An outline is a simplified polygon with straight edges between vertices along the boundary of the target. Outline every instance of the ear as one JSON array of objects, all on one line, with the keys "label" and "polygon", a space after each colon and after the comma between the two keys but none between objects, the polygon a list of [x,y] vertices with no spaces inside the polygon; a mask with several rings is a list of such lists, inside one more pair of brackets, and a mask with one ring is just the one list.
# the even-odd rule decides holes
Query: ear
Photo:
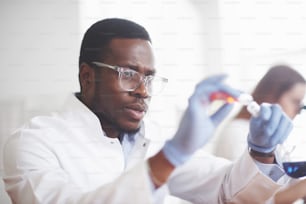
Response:
[{"label": "ear", "polygon": [[81,93],[84,94],[85,94],[93,90],[95,83],[95,73],[93,69],[86,63],[82,63],[80,66],[79,73],[79,80],[81,88]]}]

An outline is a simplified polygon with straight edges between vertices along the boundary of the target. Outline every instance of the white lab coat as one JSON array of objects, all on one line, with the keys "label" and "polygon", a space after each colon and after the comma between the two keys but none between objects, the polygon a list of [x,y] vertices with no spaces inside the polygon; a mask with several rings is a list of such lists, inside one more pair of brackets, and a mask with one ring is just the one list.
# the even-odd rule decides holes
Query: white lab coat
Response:
[{"label": "white lab coat", "polygon": [[225,158],[234,161],[240,157],[247,148],[247,134],[249,130],[249,120],[243,119],[234,119],[226,123],[226,124],[222,130],[217,136],[215,146],[214,153],[216,156]]},{"label": "white lab coat", "polygon": [[[162,145],[162,141],[151,141],[147,138],[153,139],[155,134],[160,134],[157,129],[147,124],[140,130],[140,134],[125,165],[121,144],[118,139],[109,138],[104,135],[97,117],[78,100],[72,95],[62,111],[51,116],[42,116],[33,118],[30,123],[18,130],[15,134],[11,136],[4,150],[4,179],[7,191],[14,203],[21,204],[37,203],[48,204],[55,204],[59,203],[72,204],[96,203],[127,204],[162,203],[155,200],[156,194],[152,190],[144,159],[153,153],[158,151]],[[191,160],[181,167],[176,169],[169,179],[169,189],[172,194],[195,203],[264,203],[279,186],[260,172],[247,152],[237,163],[231,165],[225,160],[210,156],[196,155]],[[168,186],[164,185],[157,194],[166,194]]]}]

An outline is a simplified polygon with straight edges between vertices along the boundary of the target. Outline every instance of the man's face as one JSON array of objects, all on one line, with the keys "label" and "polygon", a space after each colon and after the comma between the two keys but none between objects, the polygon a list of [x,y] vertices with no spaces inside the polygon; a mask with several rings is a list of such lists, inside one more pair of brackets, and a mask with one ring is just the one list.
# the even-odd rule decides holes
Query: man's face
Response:
[{"label": "man's face", "polygon": [[[108,68],[93,68],[95,71],[95,83],[91,105],[91,109],[99,118],[104,130],[107,128],[115,129],[121,131],[133,132],[138,129],[143,118],[148,108],[148,104],[150,99],[147,93],[146,86],[142,83],[135,91],[127,91],[123,90],[119,83],[118,72]],[[149,41],[138,39],[115,39],[111,41],[109,46],[110,50],[104,58],[103,63],[111,65],[129,68],[138,72],[142,75],[151,75],[155,73],[153,51]]]}]

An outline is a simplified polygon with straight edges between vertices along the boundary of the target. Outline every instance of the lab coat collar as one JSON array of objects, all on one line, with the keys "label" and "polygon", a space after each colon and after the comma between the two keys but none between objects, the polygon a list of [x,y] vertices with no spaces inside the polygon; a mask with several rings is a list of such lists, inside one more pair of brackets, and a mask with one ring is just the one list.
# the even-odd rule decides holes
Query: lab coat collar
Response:
[{"label": "lab coat collar", "polygon": [[59,114],[62,118],[72,126],[81,127],[87,128],[92,131],[95,131],[95,134],[100,135],[105,135],[100,124],[99,120],[94,113],[79,100],[76,96],[76,94],[69,94]]},{"label": "lab coat collar", "polygon": [[[63,117],[67,120],[79,126],[87,126],[87,127],[98,131],[97,134],[99,135],[103,135],[108,138],[113,139],[114,138],[109,138],[105,133],[102,128],[99,120],[97,116],[84,104],[77,98],[78,93],[73,93],[75,94],[70,94],[67,98],[61,112],[62,116]],[[144,121],[141,122],[141,128],[140,126],[139,132],[134,135],[135,139],[139,138],[143,138],[141,139],[147,141],[149,140],[145,138],[145,128]]]}]

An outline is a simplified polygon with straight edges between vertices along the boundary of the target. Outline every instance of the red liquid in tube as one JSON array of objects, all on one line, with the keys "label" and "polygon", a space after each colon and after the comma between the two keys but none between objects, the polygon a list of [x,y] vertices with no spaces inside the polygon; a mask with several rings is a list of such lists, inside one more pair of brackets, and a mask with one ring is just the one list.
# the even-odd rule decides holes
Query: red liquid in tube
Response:
[{"label": "red liquid in tube", "polygon": [[237,101],[237,99],[224,92],[214,92],[216,93],[212,93],[210,96],[210,101],[220,100],[224,101],[228,103],[233,103]]}]

